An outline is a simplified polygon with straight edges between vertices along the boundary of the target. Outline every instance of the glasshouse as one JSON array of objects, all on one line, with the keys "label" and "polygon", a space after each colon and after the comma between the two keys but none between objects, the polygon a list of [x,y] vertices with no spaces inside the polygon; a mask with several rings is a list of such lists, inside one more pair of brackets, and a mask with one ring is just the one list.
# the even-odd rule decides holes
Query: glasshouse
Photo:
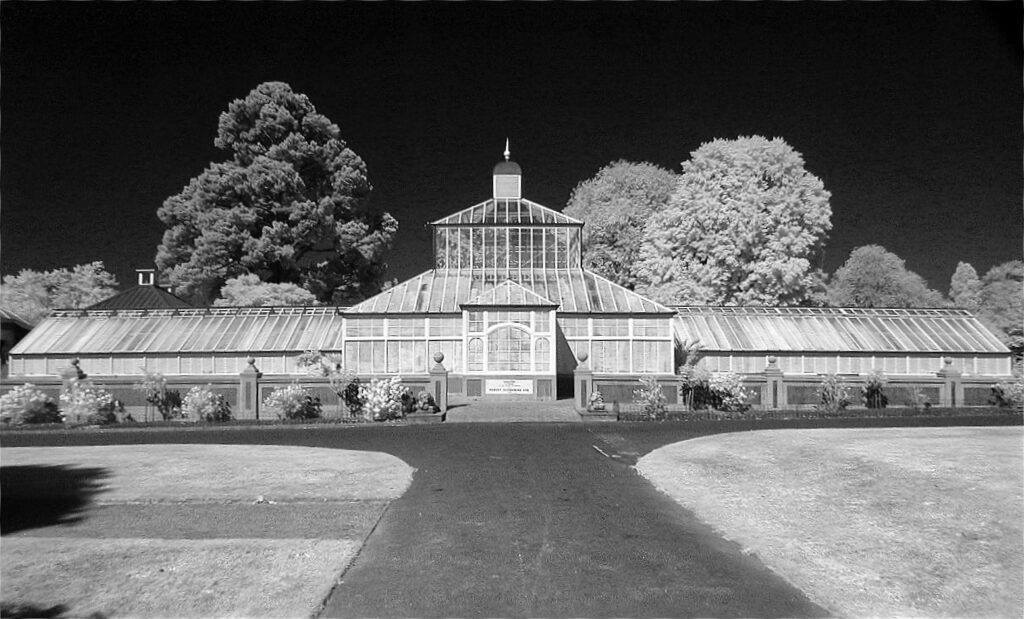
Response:
[{"label": "glasshouse", "polygon": [[[703,366],[712,371],[730,370],[761,386],[759,405],[802,404],[806,381],[829,372],[856,376],[875,369],[929,384],[953,373],[980,381],[1011,374],[1010,351],[969,313],[959,310],[921,310],[697,307],[661,305],[582,267],[582,222],[522,197],[522,169],[507,158],[494,167],[491,198],[430,223],[433,234],[433,262],[430,269],[352,307],[184,307],[167,293],[165,306],[153,294],[145,308],[109,302],[86,310],[53,312],[9,352],[12,379],[54,376],[74,358],[92,378],[126,379],[149,370],[182,380],[237,377],[250,366],[266,377],[295,377],[306,371],[297,360],[304,351],[318,351],[333,357],[362,378],[396,375],[411,379],[443,366],[448,392],[457,397],[548,399],[572,396],[574,371],[588,370],[604,395],[627,401],[639,376],[655,376],[671,385],[677,368],[696,343]],[[787,379],[781,394],[767,387],[776,372]],[[972,399],[961,383],[947,398]],[[676,392],[666,389],[670,403]]]}]

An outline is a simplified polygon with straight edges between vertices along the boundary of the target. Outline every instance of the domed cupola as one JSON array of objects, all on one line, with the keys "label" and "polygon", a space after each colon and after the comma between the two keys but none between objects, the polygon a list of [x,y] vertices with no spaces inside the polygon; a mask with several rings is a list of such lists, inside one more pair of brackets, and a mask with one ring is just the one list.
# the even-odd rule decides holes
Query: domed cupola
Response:
[{"label": "domed cupola", "polygon": [[506,147],[504,153],[505,160],[495,165],[493,172],[493,195],[494,199],[519,199],[522,197],[521,186],[521,167],[516,163],[509,160],[510,156],[509,145],[508,139],[506,139]]}]

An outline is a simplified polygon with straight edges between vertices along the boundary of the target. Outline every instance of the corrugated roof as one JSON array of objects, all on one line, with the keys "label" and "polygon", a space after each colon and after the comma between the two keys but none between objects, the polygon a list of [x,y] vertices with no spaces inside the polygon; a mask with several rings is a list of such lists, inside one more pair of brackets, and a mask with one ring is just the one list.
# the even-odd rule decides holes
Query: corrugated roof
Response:
[{"label": "corrugated roof", "polygon": [[125,353],[139,354],[232,352],[241,353],[278,352],[295,353],[310,349],[340,350],[342,343],[342,307],[231,307],[164,310],[59,311],[45,319],[11,350],[12,354],[92,354]]},{"label": "corrugated roof", "polygon": [[700,341],[705,350],[728,352],[813,352],[998,353],[1005,354],[1009,352],[1005,345],[966,310],[952,309],[786,308],[782,307],[674,307],[677,313],[674,323],[677,338]]},{"label": "corrugated roof", "polygon": [[515,282],[532,293],[550,301],[563,313],[606,313],[629,314],[650,313],[671,314],[672,310],[593,273],[580,269],[496,271],[441,270],[424,272],[352,307],[347,314],[454,313],[460,313],[462,305],[508,280]]},{"label": "corrugated roof", "polygon": [[168,291],[154,285],[140,285],[114,295],[87,308],[91,310],[142,309],[166,309],[189,308],[193,306]]},{"label": "corrugated roof", "polygon": [[549,225],[584,226],[582,222],[534,202],[524,199],[490,199],[433,222],[429,225],[439,226],[485,224]]},{"label": "corrugated roof", "polygon": [[536,294],[515,282],[509,280],[487,290],[476,297],[462,304],[463,307],[488,307],[507,306],[530,307],[556,307],[558,304]]}]

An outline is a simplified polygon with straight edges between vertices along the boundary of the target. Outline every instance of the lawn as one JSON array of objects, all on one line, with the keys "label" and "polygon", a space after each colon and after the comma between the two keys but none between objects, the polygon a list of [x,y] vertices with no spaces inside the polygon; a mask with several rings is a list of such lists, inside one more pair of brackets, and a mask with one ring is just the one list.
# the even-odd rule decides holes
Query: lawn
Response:
[{"label": "lawn", "polygon": [[657,487],[807,593],[814,600],[839,615],[862,617],[1020,617],[1024,612],[1024,496],[1024,462],[1021,427],[976,428],[970,427],[759,431],[705,437],[662,447],[638,461],[637,469]]},{"label": "lawn", "polygon": [[14,605],[71,616],[200,617],[255,617],[310,616],[316,612],[391,500],[401,495],[411,483],[412,469],[395,457],[381,453],[275,446],[183,445],[103,446],[99,447],[5,448],[1,452],[4,524],[0,562],[0,597],[7,608]]}]

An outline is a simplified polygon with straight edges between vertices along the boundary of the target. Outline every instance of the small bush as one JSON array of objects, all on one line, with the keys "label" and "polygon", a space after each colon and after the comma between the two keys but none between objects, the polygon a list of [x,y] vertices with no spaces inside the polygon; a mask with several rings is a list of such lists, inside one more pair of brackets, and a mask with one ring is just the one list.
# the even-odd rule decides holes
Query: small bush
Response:
[{"label": "small bush", "polygon": [[415,406],[416,412],[427,413],[436,413],[440,411],[440,408],[437,404],[433,396],[428,391],[422,391],[416,394],[416,402]]},{"label": "small bush", "polygon": [[848,407],[850,403],[848,391],[846,386],[836,374],[829,374],[824,377],[816,392],[819,400],[819,402],[815,409],[827,416],[837,416]]},{"label": "small bush", "polygon": [[1024,379],[1019,377],[1015,380],[1011,381],[1004,381],[992,386],[991,389],[990,403],[1003,408],[1016,408],[1021,409],[1024,405]]},{"label": "small bush", "polygon": [[49,423],[62,423],[64,419],[59,410],[57,402],[43,391],[36,389],[34,385],[26,383],[13,389],[0,397],[0,422],[13,425]]},{"label": "small bush", "polygon": [[753,395],[742,386],[742,380],[738,374],[731,372],[713,372],[708,382],[708,386],[711,393],[712,404],[715,409],[727,412],[746,412],[750,407],[749,401]]},{"label": "small bush", "polygon": [[876,409],[885,408],[888,403],[888,399],[884,392],[884,386],[887,384],[888,380],[882,370],[874,369],[865,376],[865,383],[861,388],[861,400],[866,407],[870,409]]},{"label": "small bush", "polygon": [[225,422],[231,419],[230,407],[223,395],[213,393],[212,386],[203,387],[197,386],[190,389],[184,399],[182,406],[183,417],[194,418],[199,421],[216,422]]},{"label": "small bush", "polygon": [[710,386],[711,372],[702,366],[684,365],[679,367],[681,394],[683,401],[690,410],[700,410],[715,407],[715,398]]},{"label": "small bush", "polygon": [[182,399],[179,390],[167,390],[167,379],[159,372],[144,370],[144,378],[134,385],[134,389],[143,393],[147,403],[155,407],[164,421],[182,417]]},{"label": "small bush", "polygon": [[296,420],[313,419],[322,417],[322,404],[319,396],[312,393],[307,389],[297,384],[293,384],[281,389],[277,389],[265,399],[264,405],[275,413],[280,419]]},{"label": "small bush", "polygon": [[352,416],[361,416],[363,412],[364,402],[362,395],[361,384],[358,378],[354,378],[343,390],[340,397],[345,404],[348,410]]},{"label": "small bush", "polygon": [[646,376],[639,379],[641,387],[633,391],[634,400],[643,405],[644,414],[650,419],[661,420],[665,418],[667,410],[666,406],[667,400],[661,385],[655,378]]},{"label": "small bush", "polygon": [[66,419],[75,423],[85,423],[95,425],[104,425],[117,422],[117,413],[124,410],[123,404],[114,398],[110,392],[105,389],[94,386],[89,380],[72,377],[68,381],[60,396],[60,402],[62,410]]},{"label": "small bush", "polygon": [[592,411],[605,411],[605,404],[603,394],[598,390],[594,390],[590,395],[588,403],[587,410]]},{"label": "small bush", "polygon": [[376,421],[384,421],[392,419],[398,419],[402,417],[402,397],[406,390],[401,384],[401,378],[396,376],[389,379],[380,380],[372,379],[369,384],[360,386],[360,397],[363,402],[362,414],[366,419]]}]

